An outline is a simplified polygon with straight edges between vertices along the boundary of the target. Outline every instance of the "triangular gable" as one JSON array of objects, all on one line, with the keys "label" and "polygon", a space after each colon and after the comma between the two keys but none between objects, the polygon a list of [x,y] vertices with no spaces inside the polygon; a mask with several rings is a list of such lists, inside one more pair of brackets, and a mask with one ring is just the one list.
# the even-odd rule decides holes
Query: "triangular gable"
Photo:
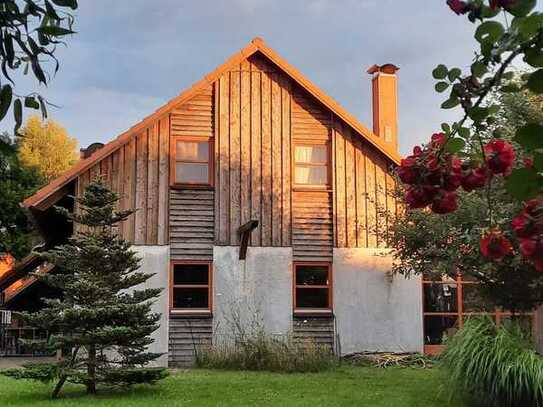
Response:
[{"label": "triangular gable", "polygon": [[265,45],[264,41],[257,37],[248,45],[202,79],[176,97],[172,99],[153,113],[120,135],[88,158],[78,162],[75,166],[27,199],[23,201],[23,206],[28,208],[35,207],[55,192],[70,183],[79,175],[89,169],[95,164],[128,142],[139,132],[150,126],[153,122],[167,114],[177,106],[186,102],[203,90],[210,86],[224,73],[230,70],[242,61],[257,52],[261,53],[277,66],[299,85],[329,109],[387,157],[395,163],[399,163],[400,158],[399,154],[388,146],[378,137],[362,124],[335,101],[306,78],[295,68],[282,58],[273,50]]}]

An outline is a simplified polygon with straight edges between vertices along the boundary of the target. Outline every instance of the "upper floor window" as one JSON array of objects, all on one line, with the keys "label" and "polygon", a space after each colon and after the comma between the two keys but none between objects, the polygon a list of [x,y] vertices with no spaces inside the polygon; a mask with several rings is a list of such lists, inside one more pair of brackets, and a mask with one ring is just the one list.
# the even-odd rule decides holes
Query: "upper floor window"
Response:
[{"label": "upper floor window", "polygon": [[212,138],[198,137],[180,137],[173,137],[173,142],[171,154],[172,160],[171,181],[172,185],[201,186],[211,186],[213,179],[213,142]]},{"label": "upper floor window", "polygon": [[294,182],[295,186],[310,187],[324,187],[329,185],[329,153],[328,144],[295,143],[294,148]]},{"label": "upper floor window", "polygon": [[296,311],[311,310],[332,310],[332,292],[331,287],[332,283],[331,276],[331,265],[328,263],[296,263],[294,266],[294,278],[295,288],[294,307]]}]

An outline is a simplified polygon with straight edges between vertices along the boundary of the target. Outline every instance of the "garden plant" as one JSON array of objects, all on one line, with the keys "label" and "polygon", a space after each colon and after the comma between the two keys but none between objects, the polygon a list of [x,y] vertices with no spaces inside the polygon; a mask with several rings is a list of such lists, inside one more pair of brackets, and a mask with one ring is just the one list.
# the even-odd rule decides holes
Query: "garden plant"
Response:
[{"label": "garden plant", "polygon": [[130,244],[115,233],[116,226],[135,211],[131,210],[116,211],[115,207],[119,197],[98,179],[89,184],[81,197],[75,198],[78,209],[75,213],[68,213],[66,209],[58,209],[78,225],[77,233],[67,243],[41,254],[58,269],[51,273],[35,273],[35,277],[62,291],[62,299],[43,299],[46,305],[44,309],[35,313],[20,313],[16,316],[32,326],[48,331],[52,335],[45,341],[30,341],[28,345],[56,351],[63,355],[56,363],[32,363],[23,368],[4,370],[2,374],[18,379],[32,379],[45,382],[56,381],[52,396],[57,397],[65,382],[85,385],[88,394],[97,393],[98,385],[124,387],[141,383],[155,383],[167,375],[166,369],[145,366],[162,355],[148,351],[148,346],[154,342],[150,336],[158,327],[160,314],[152,312],[152,304],[163,289],[157,288],[144,288],[140,285],[148,281],[153,275],[139,271],[140,260],[130,248]]}]

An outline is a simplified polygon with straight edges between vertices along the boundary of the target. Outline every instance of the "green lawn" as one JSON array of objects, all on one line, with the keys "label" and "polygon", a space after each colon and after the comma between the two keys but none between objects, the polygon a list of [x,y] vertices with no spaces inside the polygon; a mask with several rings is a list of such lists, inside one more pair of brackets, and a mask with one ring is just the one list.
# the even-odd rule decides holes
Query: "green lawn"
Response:
[{"label": "green lawn", "polygon": [[[140,386],[126,393],[114,392],[104,392],[95,397],[88,397],[82,392],[81,387],[69,386],[65,388],[62,399],[53,401],[48,398],[50,386],[15,380],[0,376],[0,407],[76,406],[81,407],[87,406],[98,407],[113,406],[117,407],[156,406],[160,407],[179,406],[284,406],[292,407],[305,406],[317,407],[354,406],[383,407],[445,407],[449,405],[441,390],[441,379],[438,369],[395,368],[383,369],[344,366],[330,372],[314,374],[283,374],[194,370],[174,372],[170,377],[155,387]],[[462,407],[457,403],[450,403],[456,407]]]}]

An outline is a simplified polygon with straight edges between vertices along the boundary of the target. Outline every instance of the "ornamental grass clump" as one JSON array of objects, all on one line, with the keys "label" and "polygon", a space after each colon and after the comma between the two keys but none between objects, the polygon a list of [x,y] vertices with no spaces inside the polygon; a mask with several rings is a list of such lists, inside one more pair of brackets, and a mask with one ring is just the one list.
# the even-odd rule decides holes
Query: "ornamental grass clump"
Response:
[{"label": "ornamental grass clump", "polygon": [[441,360],[447,374],[448,386],[452,392],[459,390],[476,401],[478,405],[506,407],[543,406],[543,358],[534,350],[530,339],[518,324],[497,327],[489,318],[468,320],[463,328],[450,340]]},{"label": "ornamental grass clump", "polygon": [[295,373],[316,372],[328,370],[336,366],[338,361],[329,346],[321,345],[309,340],[302,340],[296,339],[291,336],[283,337],[275,337],[262,331],[258,331],[249,335],[220,343],[216,343],[210,347],[198,349],[196,353],[196,365],[201,368],[233,370],[262,371],[267,371],[287,373]]}]

